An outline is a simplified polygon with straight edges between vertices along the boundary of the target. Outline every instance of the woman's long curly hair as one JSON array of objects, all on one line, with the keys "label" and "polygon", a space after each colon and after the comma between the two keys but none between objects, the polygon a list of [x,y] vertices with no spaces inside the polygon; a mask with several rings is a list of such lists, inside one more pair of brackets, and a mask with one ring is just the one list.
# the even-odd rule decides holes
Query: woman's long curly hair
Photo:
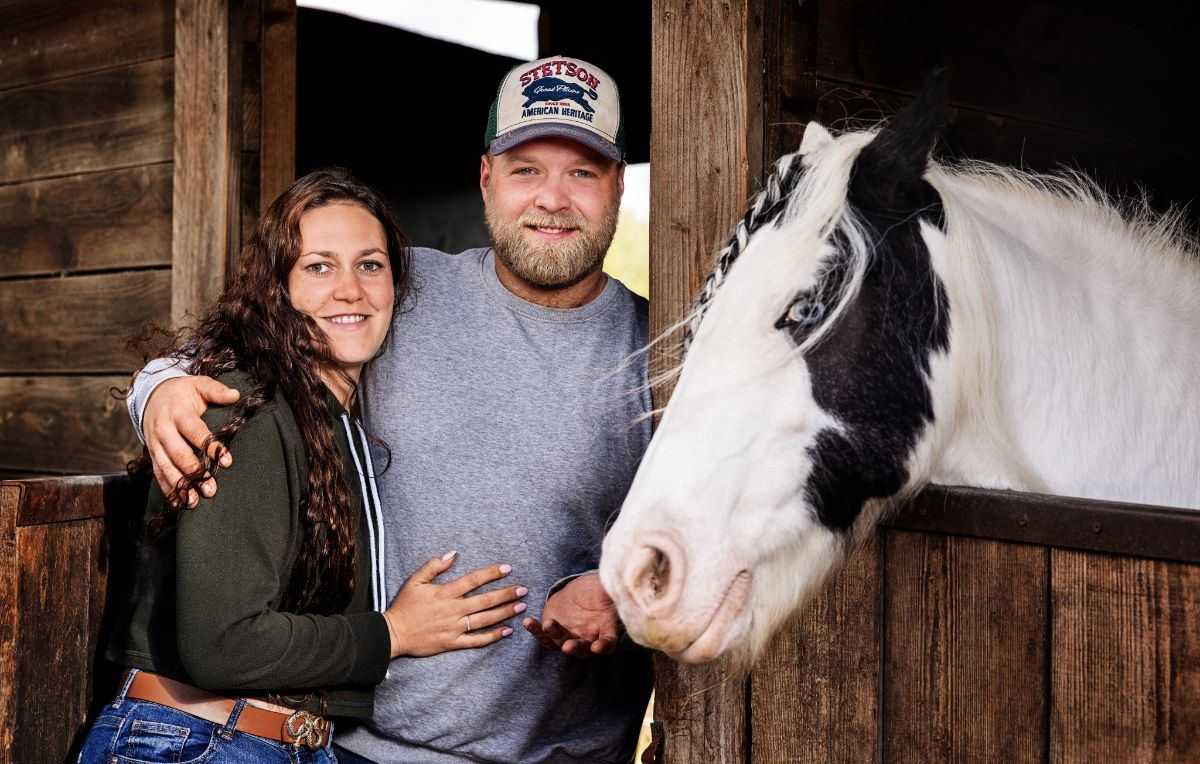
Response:
[{"label": "woman's long curly hair", "polygon": [[[302,544],[281,604],[282,610],[328,614],[342,611],[355,589],[355,543],[357,528],[345,467],[336,445],[334,425],[336,411],[320,372],[343,373],[315,320],[292,307],[288,291],[288,277],[301,252],[300,218],[308,211],[335,203],[357,204],[374,216],[383,227],[395,293],[394,311],[410,292],[409,245],[379,195],[341,168],[318,170],[297,180],[268,207],[243,250],[238,268],[217,303],[197,325],[178,334],[167,356],[186,359],[191,374],[213,377],[236,370],[247,373],[253,388],[238,400],[230,420],[212,436],[224,446],[265,403],[280,395],[291,406],[306,450],[307,484],[301,511]],[[182,478],[168,497],[168,506],[179,507],[209,474],[216,474],[218,465],[206,446],[201,467]]]}]

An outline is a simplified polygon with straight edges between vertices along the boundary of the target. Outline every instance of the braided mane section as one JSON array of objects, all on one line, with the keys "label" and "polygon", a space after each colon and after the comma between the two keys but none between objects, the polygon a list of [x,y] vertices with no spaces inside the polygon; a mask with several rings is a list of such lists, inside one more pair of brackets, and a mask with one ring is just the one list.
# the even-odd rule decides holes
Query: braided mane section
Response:
[{"label": "braided mane section", "polygon": [[796,187],[803,171],[799,153],[783,155],[777,162],[774,170],[767,180],[764,189],[756,196],[743,217],[737,224],[733,234],[723,249],[719,252],[713,269],[705,281],[685,321],[683,344],[683,349],[686,353],[709,305],[730,269],[745,247],[750,237],[763,226],[777,219],[782,213],[789,197]]}]

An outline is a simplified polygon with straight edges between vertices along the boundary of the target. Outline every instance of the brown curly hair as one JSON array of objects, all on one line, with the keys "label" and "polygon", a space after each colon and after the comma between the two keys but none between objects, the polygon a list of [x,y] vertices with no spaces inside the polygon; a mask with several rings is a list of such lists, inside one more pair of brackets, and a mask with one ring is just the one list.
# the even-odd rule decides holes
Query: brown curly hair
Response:
[{"label": "brown curly hair", "polygon": [[[280,606],[282,610],[328,614],[342,611],[354,593],[357,518],[351,507],[349,484],[333,433],[335,413],[320,374],[323,369],[344,376],[315,320],[292,307],[287,288],[289,274],[301,251],[300,219],[307,211],[335,203],[356,203],[373,215],[383,226],[395,292],[395,310],[407,296],[410,288],[409,245],[380,196],[341,167],[316,171],[297,180],[268,207],[242,251],[237,270],[217,302],[196,327],[179,332],[165,355],[186,360],[191,374],[213,377],[236,370],[247,373],[254,387],[237,402],[231,419],[211,437],[226,446],[246,421],[277,394],[286,400],[294,413],[307,455],[307,485],[301,513],[302,543]],[[181,507],[189,491],[219,469],[206,446],[200,468],[182,478],[167,498],[170,507]]]}]

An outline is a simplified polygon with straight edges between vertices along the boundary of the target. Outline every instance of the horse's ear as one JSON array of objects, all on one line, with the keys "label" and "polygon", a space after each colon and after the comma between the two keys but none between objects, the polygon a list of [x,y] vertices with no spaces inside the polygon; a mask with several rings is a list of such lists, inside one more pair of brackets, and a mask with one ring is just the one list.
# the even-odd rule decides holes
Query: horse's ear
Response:
[{"label": "horse's ear", "polygon": [[799,150],[800,155],[808,154],[833,141],[832,135],[819,123],[814,120],[808,122],[803,135]]},{"label": "horse's ear", "polygon": [[928,165],[930,155],[945,122],[946,91],[945,69],[939,67],[931,73],[913,100],[892,119],[862,151],[855,165],[850,194],[857,199],[882,209],[899,209],[908,195],[907,190],[919,185]]}]

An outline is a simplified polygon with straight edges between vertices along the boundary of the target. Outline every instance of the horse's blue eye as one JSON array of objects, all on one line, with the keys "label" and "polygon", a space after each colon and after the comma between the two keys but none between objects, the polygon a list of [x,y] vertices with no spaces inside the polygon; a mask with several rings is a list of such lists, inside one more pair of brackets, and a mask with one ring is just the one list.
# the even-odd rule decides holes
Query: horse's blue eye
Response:
[{"label": "horse's blue eye", "polygon": [[777,321],[775,326],[780,329],[785,328],[799,327],[810,329],[816,327],[825,316],[825,303],[811,297],[803,297],[793,303],[785,314]]}]

